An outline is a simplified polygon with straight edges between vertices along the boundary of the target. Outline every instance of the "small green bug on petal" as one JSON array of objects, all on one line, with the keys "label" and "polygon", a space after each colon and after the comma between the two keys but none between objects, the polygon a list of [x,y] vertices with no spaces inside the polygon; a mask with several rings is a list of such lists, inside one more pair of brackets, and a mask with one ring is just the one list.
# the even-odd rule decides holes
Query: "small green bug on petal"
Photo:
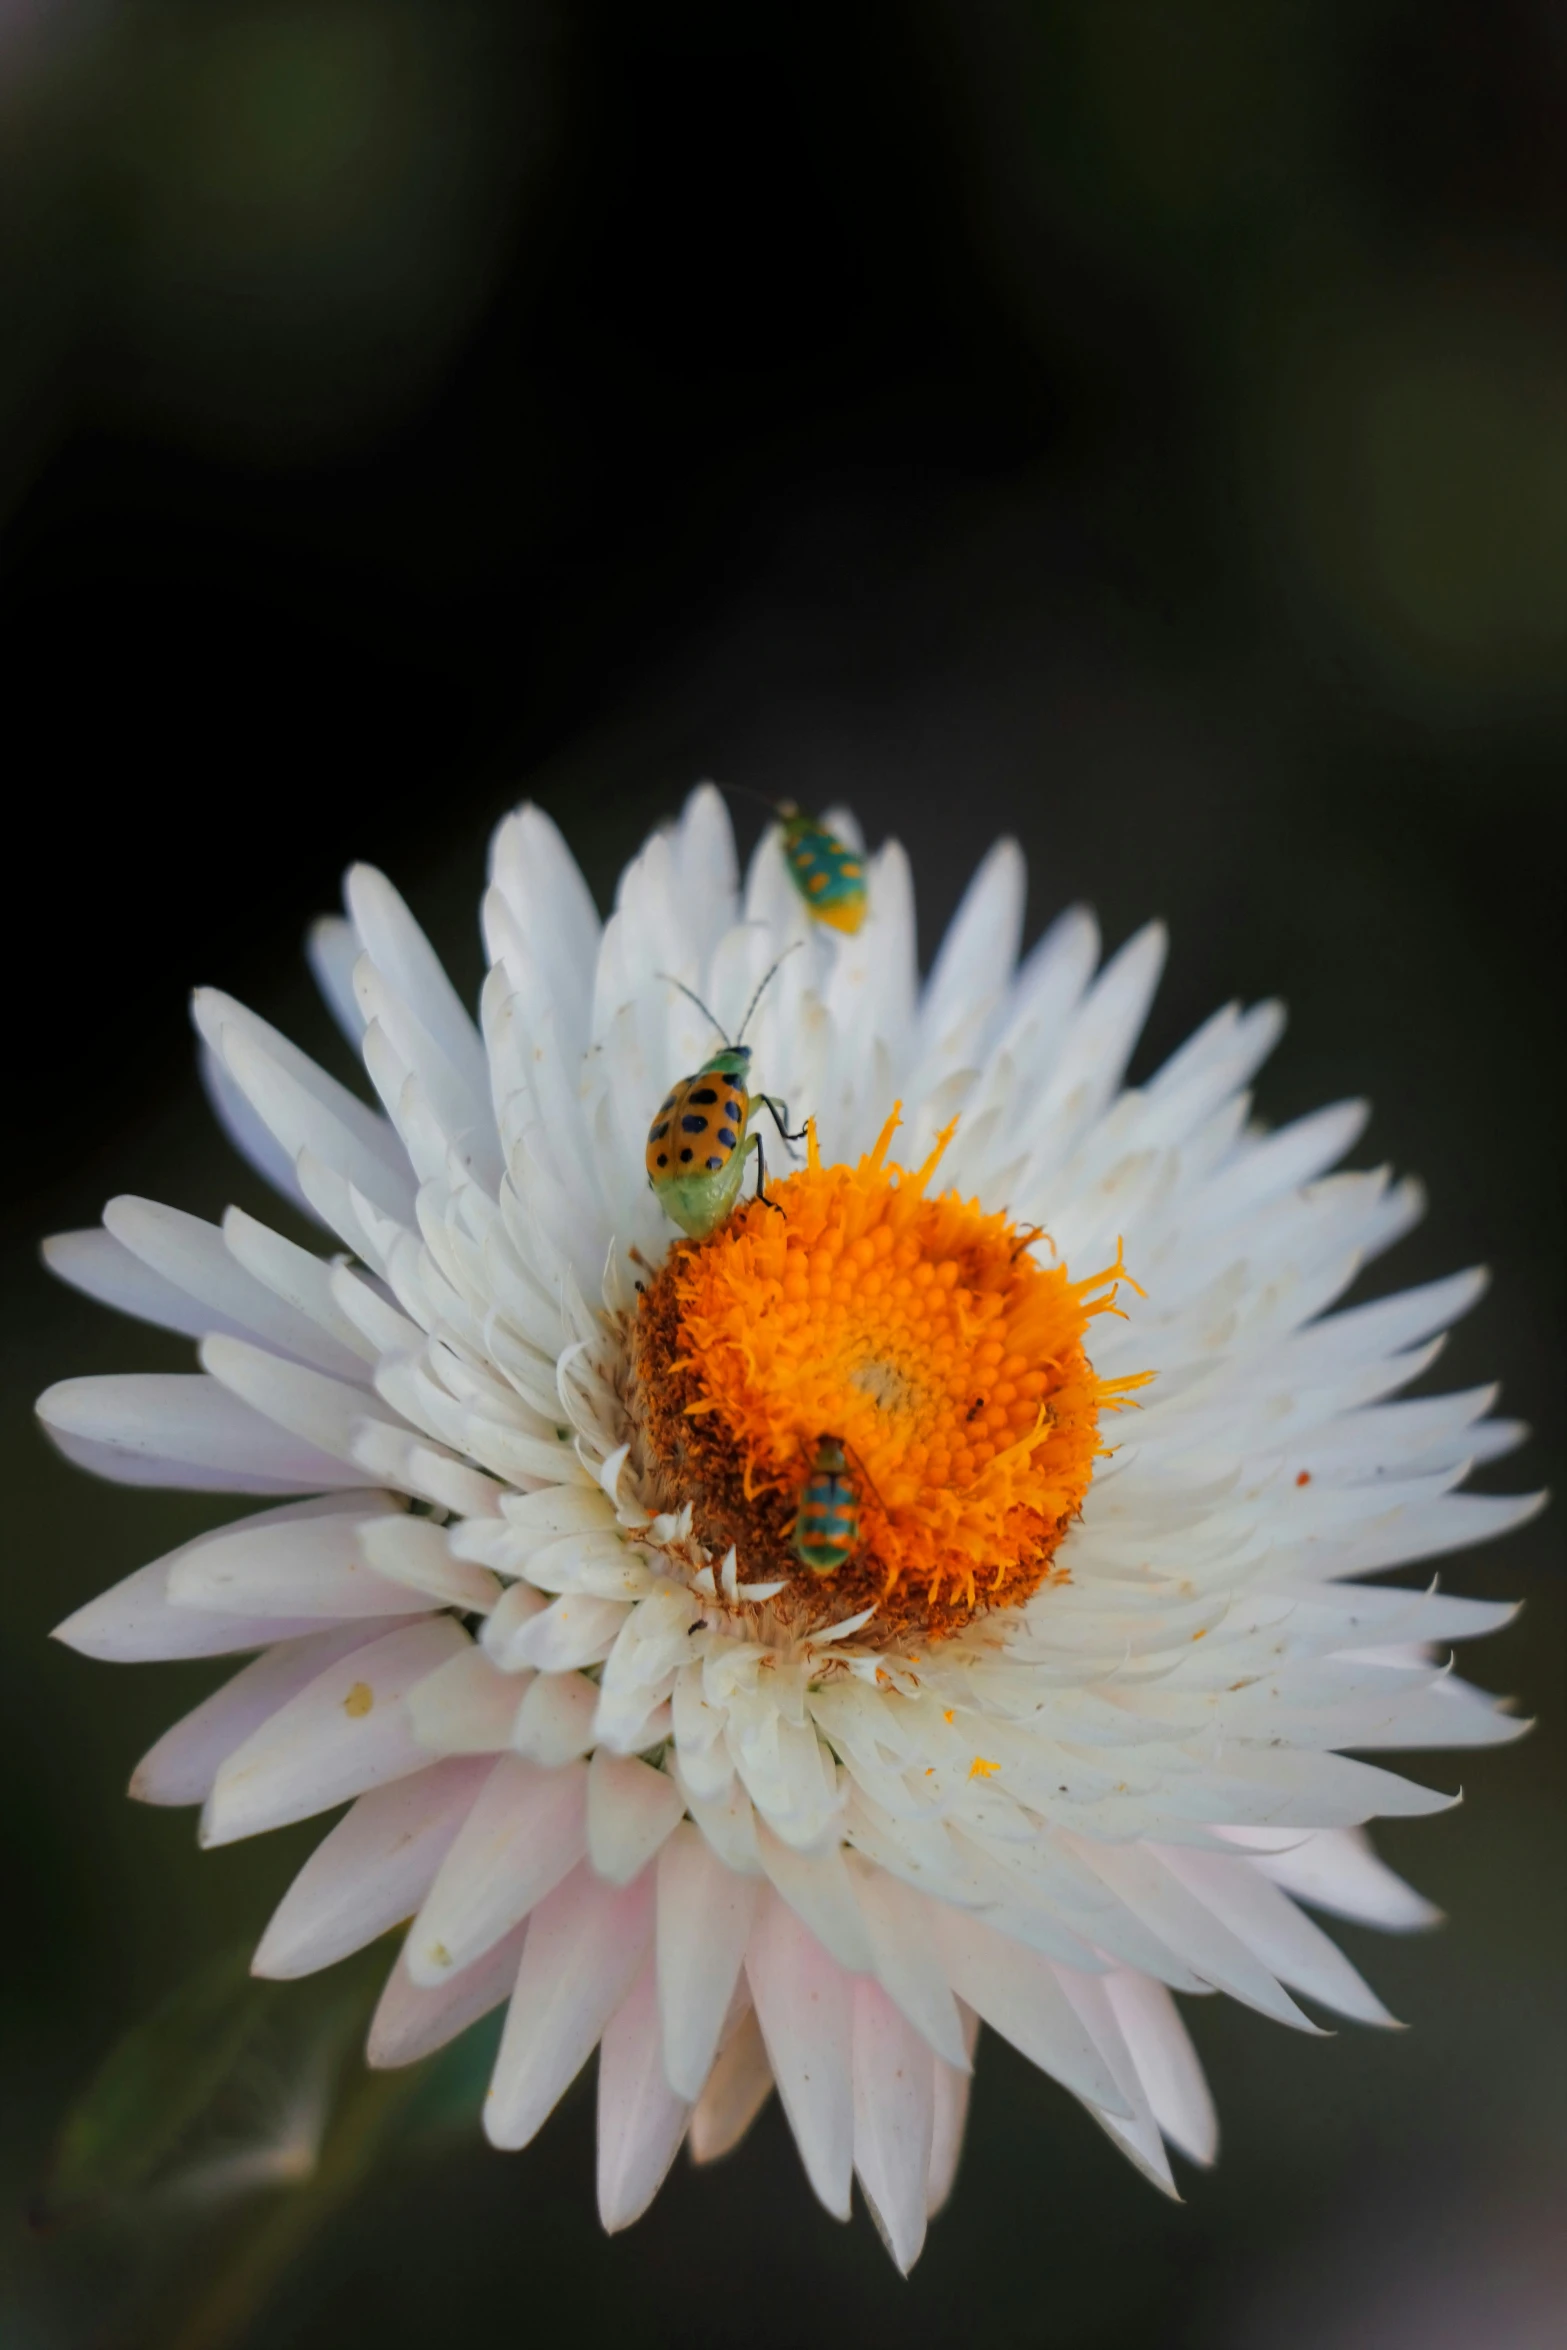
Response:
[{"label": "small green bug on petal", "polygon": [[860,854],[814,817],[802,812],[790,802],[778,804],[784,854],[790,874],[814,919],[849,936],[859,931],[865,917],[867,900],[864,866]]}]

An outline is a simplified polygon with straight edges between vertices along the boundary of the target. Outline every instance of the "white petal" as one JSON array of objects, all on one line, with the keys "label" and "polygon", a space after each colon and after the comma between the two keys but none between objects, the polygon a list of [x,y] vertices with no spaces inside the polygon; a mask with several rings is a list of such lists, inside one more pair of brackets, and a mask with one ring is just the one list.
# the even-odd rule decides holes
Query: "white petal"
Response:
[{"label": "white petal", "polygon": [[1174,1847],[1160,1847],[1162,1861],[1283,1983],[1363,2023],[1390,2025],[1395,2021],[1337,1945],[1297,1908],[1285,1892],[1244,1859]]},{"label": "white petal", "polygon": [[775,2084],[754,2009],[748,2003],[741,2019],[724,2044],[690,2118],[688,2143],[694,2163],[707,2164],[730,2152],[745,2134]]},{"label": "white petal", "polygon": [[618,1602],[571,1594],[557,1599],[520,1630],[510,1650],[517,1663],[528,1663],[546,1672],[567,1672],[602,1661],[612,1650],[628,1611]]},{"label": "white petal", "polygon": [[366,1564],[360,1529],[368,1520],[369,1496],[334,1500],[329,1509],[314,1504],[310,1518],[289,1517],[280,1522],[274,1513],[221,1530],[190,1545],[168,1569],[168,1597],[173,1604],[220,1612],[341,1619],[428,1612],[429,1598],[383,1578]]},{"label": "white petal", "polygon": [[628,1884],[651,1859],[683,1815],[684,1802],[671,1777],[635,1756],[617,1756],[601,1748],[592,1757],[589,1769],[587,1839],[589,1859],[597,1873],[615,1884]]},{"label": "white petal", "polygon": [[105,1229],[96,1228],[53,1234],[41,1244],[41,1254],[50,1271],[76,1289],[110,1307],[142,1321],[196,1338],[215,1326],[212,1310],[144,1263]]},{"label": "white petal", "polygon": [[578,1673],[541,1673],[532,1678],[516,1716],[510,1740],[516,1752],[545,1767],[555,1767],[591,1752],[597,1692],[592,1682]]},{"label": "white petal", "polygon": [[[218,1332],[258,1339],[288,1354],[334,1372],[354,1372],[357,1358],[316,1321],[247,1270],[230,1249],[226,1232],[180,1210],[130,1195],[110,1200],[104,1211],[104,1226],[125,1249],[204,1310],[198,1336]],[[292,1253],[315,1271],[324,1290],[327,1268],[297,1248]],[[293,1245],[272,1235],[277,1251],[289,1251]]]},{"label": "white petal", "polygon": [[41,1396],[35,1409],[59,1451],[77,1464],[123,1484],[178,1486],[194,1490],[282,1494],[364,1486],[374,1480],[272,1423],[206,1375],[135,1373],[90,1376],[57,1383]]},{"label": "white petal", "polygon": [[855,1981],[853,2007],[853,2141],[855,2170],[893,2259],[905,2275],[912,2267],[924,2244],[928,2179],[933,2139],[933,2057],[931,2049],[877,1983],[862,1976]]},{"label": "white petal", "polygon": [[1062,1992],[1057,1976],[1047,1960],[947,1904],[932,1904],[933,1921],[952,1987],[969,2006],[1032,2062],[1076,2094],[1115,2114],[1130,2112],[1100,2054]]},{"label": "white petal", "polygon": [[354,1515],[380,1504],[381,1497],[368,1493],[346,1499],[340,1496],[281,1505],[200,1537],[142,1568],[65,1619],[51,1635],[81,1653],[108,1661],[144,1661],[223,1654],[268,1645],[319,1629],[314,1615],[281,1620],[274,1617],[209,1612],[169,1601],[168,1580],[182,1562],[198,1554],[207,1543],[225,1540],[241,1530],[258,1531],[345,1510]]},{"label": "white petal", "polygon": [[1135,1971],[1121,1970],[1105,1978],[1106,1993],[1139,2074],[1155,2118],[1164,2136],[1197,2164],[1211,2165],[1218,2151],[1218,2121],[1201,2065],[1171,1993],[1162,1985]]},{"label": "white petal", "polygon": [[937,2057],[934,2061],[932,2146],[927,2184],[927,2217],[933,2217],[945,2205],[955,2183],[966,2125],[978,2021],[972,2010],[960,2004],[966,2054],[965,2069],[961,2071]]},{"label": "white petal", "polygon": [[489,1098],[488,1069],[479,1033],[429,942],[394,886],[373,867],[361,864],[351,868],[345,880],[345,899],[360,940],[382,976],[402,999],[466,1086],[486,1105]]},{"label": "white petal", "polygon": [[1158,2125],[1102,1978],[1059,1968],[1060,1985],[1115,2081],[1118,2095],[1114,2110],[1094,2100],[1088,2110],[1146,2178],[1173,2199],[1179,2200]]},{"label": "white petal", "polygon": [[439,1603],[470,1612],[489,1613],[500,1596],[501,1587],[494,1574],[455,1555],[444,1528],[400,1510],[360,1529],[365,1559],[379,1576]]},{"label": "white petal", "polygon": [[1259,1855],[1255,1865],[1291,1894],[1327,1911],[1391,1931],[1414,1931],[1440,1923],[1442,1912],[1401,1880],[1375,1853],[1363,1828],[1324,1830],[1293,1844],[1292,1850]]},{"label": "white petal", "polygon": [[337,1961],[414,1913],[486,1776],[486,1765],[465,1759],[437,1763],[424,1771],[360,1797],[305,1864],[272,1917],[253,1960],[252,1971],[267,1978],[295,1978]]},{"label": "white petal", "polygon": [[510,1746],[527,1678],[503,1673],[480,1647],[467,1645],[417,1685],[409,1697],[409,1714],[415,1737],[432,1754],[500,1754]]},{"label": "white petal", "polygon": [[223,1762],[214,1783],[202,1824],[203,1843],[219,1844],[312,1815],[376,1786],[426,1767],[430,1758],[414,1737],[406,1703],[409,1690],[466,1643],[466,1635],[450,1618],[440,1617],[401,1628],[335,1662],[280,1709]]},{"label": "white petal", "polygon": [[389,1976],[370,2028],[365,2059],[374,2068],[392,2068],[412,2063],[444,2045],[509,1997],[515,1984],[527,1929],[526,1921],[513,1929],[469,1968],[432,1989],[414,1984],[407,1971],[405,1953],[401,1953]]},{"label": "white petal", "polygon": [[585,1848],[586,1770],[578,1763],[552,1773],[508,1755],[494,1765],[411,1928],[405,1952],[410,1977],[427,1987],[463,1970],[550,1894],[575,1867]]},{"label": "white petal", "polygon": [[664,2072],[654,1966],[650,1957],[603,2034],[598,2073],[597,2155],[598,2206],[603,2227],[612,2234],[632,2224],[650,2206],[674,2158],[686,2128],[690,2105],[670,2088]]},{"label": "white petal", "polygon": [[225,1759],[334,1661],[374,1644],[387,1627],[373,1622],[363,1622],[282,1642],[254,1660],[163,1735],[138,1764],[128,1790],[134,1799],[158,1805],[183,1805],[204,1802]]},{"label": "white petal", "polygon": [[853,2154],[852,2031],[853,1980],[839,1968],[779,1894],[764,1895],[747,1948],[746,1969],[771,2069],[813,2190],[835,2218],[848,2220]]},{"label": "white petal", "polygon": [[898,2007],[948,2066],[966,2072],[969,2060],[960,2015],[937,1950],[929,1905],[921,1895],[876,1867],[853,1872],[860,1910],[871,1945],[877,1977]]},{"label": "white petal", "polygon": [[762,1866],[780,1894],[810,1928],[815,1937],[840,1964],[852,1972],[871,1971],[876,1960],[842,1847],[835,1845],[814,1854],[803,1853],[779,1840],[763,1821],[757,1821],[757,1847]]},{"label": "white petal", "polygon": [[625,1888],[611,1887],[584,1866],[577,1869],[540,1907],[532,1919],[484,2114],[486,2133],[495,2145],[512,2150],[529,2143],[581,2068],[641,1968],[652,1930],[652,1872]]},{"label": "white petal", "polygon": [[712,2066],[753,1923],[761,1884],[726,1868],[693,1825],[678,1824],[659,1852],[657,1875],[657,1969],[666,2074],[674,2089],[686,2099],[700,2096]]}]

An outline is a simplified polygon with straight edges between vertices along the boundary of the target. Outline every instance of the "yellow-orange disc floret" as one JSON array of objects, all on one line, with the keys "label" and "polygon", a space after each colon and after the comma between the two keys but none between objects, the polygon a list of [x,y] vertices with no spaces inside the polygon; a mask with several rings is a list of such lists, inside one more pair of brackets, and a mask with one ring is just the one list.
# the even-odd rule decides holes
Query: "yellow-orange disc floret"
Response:
[{"label": "yellow-orange disc floret", "polygon": [[[1092,1318],[1112,1310],[1121,1262],[1082,1281],[1032,1261],[1029,1231],[954,1195],[928,1196],[947,1137],[915,1172],[888,1161],[896,1111],[872,1152],[854,1165],[822,1166],[812,1131],[808,1166],[772,1186],[781,1215],[752,1202],[701,1243],[677,1247],[640,1303],[636,1350],[639,1409],[652,1466],[662,1470],[672,1504],[691,1502],[697,1533],[710,1548],[736,1543],[742,1579],[788,1576],[795,1613],[838,1616],[875,1600],[881,1629],[941,1635],[983,1608],[1020,1602],[1039,1586],[1086,1493],[1101,1446],[1099,1416],[1142,1380],[1099,1381],[1083,1345]],[[861,1536],[856,1554],[826,1582],[798,1567],[788,1543],[795,1498],[824,1433],[843,1442],[860,1486]]]}]

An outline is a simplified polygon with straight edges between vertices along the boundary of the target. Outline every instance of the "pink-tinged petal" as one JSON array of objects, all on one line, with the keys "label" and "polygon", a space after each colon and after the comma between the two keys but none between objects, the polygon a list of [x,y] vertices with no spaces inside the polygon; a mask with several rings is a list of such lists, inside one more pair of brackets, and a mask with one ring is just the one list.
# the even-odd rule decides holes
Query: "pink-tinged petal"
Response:
[{"label": "pink-tinged petal", "polygon": [[634,1756],[616,1756],[602,1749],[593,1754],[589,1767],[587,1830],[589,1857],[597,1873],[616,1884],[628,1884],[654,1856],[683,1815],[684,1800],[668,1775]]},{"label": "pink-tinged petal", "polygon": [[137,1765],[128,1789],[133,1799],[161,1806],[197,1804],[206,1801],[221,1765],[260,1728],[339,1659],[374,1645],[387,1628],[384,1624],[362,1622],[279,1643],[239,1672],[162,1736]]},{"label": "pink-tinged petal", "polygon": [[720,2159],[740,2142],[775,2085],[754,2007],[748,2004],[737,2025],[724,2043],[691,2116],[688,2140],[693,2161],[702,2165]]},{"label": "pink-tinged petal", "polygon": [[371,2024],[365,2058],[372,2068],[389,2069],[416,2062],[453,2039],[512,1995],[528,1926],[524,1920],[465,1971],[430,1989],[414,1984],[406,1969],[406,1944],[389,1976]]},{"label": "pink-tinged petal", "polygon": [[934,2062],[932,2143],[927,2184],[927,2218],[933,2217],[944,2207],[955,2183],[965,2133],[975,2049],[980,2021],[971,2009],[959,2001],[959,2012],[963,2031],[967,2069],[960,2071],[937,2057]]},{"label": "pink-tinged petal", "polygon": [[1420,1931],[1441,1922],[1442,1912],[1402,1880],[1375,1852],[1364,1828],[1324,1830],[1301,1839],[1291,1839],[1292,1849],[1259,1855],[1254,1865],[1290,1894],[1328,1912],[1394,1932]]},{"label": "pink-tinged petal", "polygon": [[319,1618],[221,1612],[172,1603],[169,1592],[170,1577],[181,1564],[200,1555],[208,1545],[225,1542],[237,1535],[296,1525],[326,1515],[356,1517],[384,1503],[379,1495],[369,1492],[284,1504],[203,1535],[133,1573],[64,1620],[51,1635],[78,1652],[104,1661],[135,1662],[224,1654],[262,1647],[321,1630]]},{"label": "pink-tinged petal", "polygon": [[853,1872],[861,1913],[872,1945],[876,1974],[893,2001],[948,2066],[966,2072],[969,2060],[960,2014],[937,1949],[929,1903],[924,1896],[879,1869],[865,1868]]},{"label": "pink-tinged petal", "polygon": [[534,1912],[484,2114],[486,2132],[496,2146],[513,2150],[530,2142],[588,2058],[642,1965],[654,1925],[652,1871],[625,1888],[610,1887],[586,1866],[581,1866]]},{"label": "pink-tinged petal", "polygon": [[647,2209],[662,2184],[685,2132],[691,2106],[668,2085],[663,2062],[655,1967],[651,1954],[603,2034],[598,2075],[597,2182],[600,2217],[607,2232],[614,2233],[634,2223]]},{"label": "pink-tinged petal", "polygon": [[685,1822],[676,1827],[659,1852],[657,1875],[657,1975],[667,2077],[676,2091],[687,2099],[703,2095],[741,1969],[761,1887],[759,1881],[727,1869],[695,1827]]},{"label": "pink-tinged petal", "polygon": [[205,1374],[130,1373],[96,1375],[59,1382],[39,1398],[36,1410],[57,1450],[77,1465],[119,1483],[277,1495],[362,1487],[369,1482],[361,1471],[273,1423]]},{"label": "pink-tinged petal", "polygon": [[1045,1958],[950,1905],[932,1906],[937,1938],[953,1991],[1028,2059],[1079,2096],[1111,2112],[1129,2114],[1109,2069],[1063,1992],[1055,1970]]},{"label": "pink-tinged petal", "polygon": [[925,2237],[928,2178],[933,2137],[933,2054],[929,2045],[877,1983],[863,1976],[855,1981],[853,2012],[853,2121],[855,2170],[890,2255],[905,2275],[919,2257]]},{"label": "pink-tinged petal", "polygon": [[[362,1531],[372,1505],[368,1496],[306,1505],[308,1513],[264,1513],[201,1538],[169,1565],[168,1596],[173,1604],[222,1613],[296,1615],[332,1620],[429,1612],[431,1600],[379,1575],[366,1562]],[[401,1515],[385,1500],[378,1505],[389,1515]]]},{"label": "pink-tinged petal", "polygon": [[778,1893],[764,1895],[747,1948],[746,1969],[768,2057],[810,2184],[824,2206],[839,2220],[848,2220],[853,2156],[852,2033],[853,1984]]},{"label": "pink-tinged petal", "polygon": [[782,1842],[759,1816],[756,1825],[757,1848],[764,1870],[783,1899],[796,1911],[819,1943],[849,1972],[870,1972],[875,1956],[842,1847],[837,1845],[810,1855]]},{"label": "pink-tinged petal", "polygon": [[1218,2151],[1218,2121],[1202,2067],[1172,1995],[1161,1983],[1126,1969],[1105,1978],[1106,1993],[1133,2060],[1155,2118],[1163,2135],[1192,2161],[1205,2166],[1212,2163]]},{"label": "pink-tinged petal", "polygon": [[559,1885],[581,1858],[586,1844],[586,1767],[577,1763],[552,1773],[510,1755],[493,1764],[457,1839],[443,1863],[409,1935],[406,1953],[409,1973],[415,1982],[430,1987],[469,1966]]},{"label": "pink-tinged petal", "polygon": [[361,1796],[303,1866],[273,1916],[252,1962],[252,1971],[262,1977],[286,1979],[307,1974],[355,1951],[415,1912],[488,1774],[484,1762],[462,1759],[434,1763],[426,1770]]},{"label": "pink-tinged petal", "polygon": [[367,1790],[428,1767],[429,1755],[414,1736],[407,1705],[409,1690],[466,1643],[466,1634],[447,1616],[408,1624],[331,1665],[224,1760],[217,1774],[202,1822],[203,1843],[223,1843],[316,1814]]},{"label": "pink-tinged petal", "polygon": [[1179,2200],[1157,2121],[1106,1988],[1106,1978],[1063,1968],[1056,1968],[1063,1989],[1116,2083],[1116,2105],[1110,2109],[1097,2100],[1085,2100],[1088,2110],[1146,2178],[1174,2200]]}]

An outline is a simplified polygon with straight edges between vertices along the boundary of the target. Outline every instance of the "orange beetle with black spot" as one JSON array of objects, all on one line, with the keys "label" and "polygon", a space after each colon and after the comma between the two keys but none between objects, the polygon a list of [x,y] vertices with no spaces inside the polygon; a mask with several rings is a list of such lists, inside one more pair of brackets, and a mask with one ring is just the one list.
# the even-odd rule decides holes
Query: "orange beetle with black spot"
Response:
[{"label": "orange beetle with black spot", "polygon": [[[679,1079],[661,1106],[647,1134],[646,1163],[649,1182],[671,1219],[693,1238],[705,1238],[728,1215],[740,1193],[746,1159],[754,1152],[758,1162],[756,1195],[768,1208],[761,1137],[751,1126],[753,1106],[767,1108],[786,1143],[800,1138],[787,1129],[788,1105],[767,1094],[750,1094],[745,1083],[752,1055],[750,1046],[726,1040],[695,1074]],[[779,966],[775,962],[756,989],[741,1028],[741,1038],[760,995]],[[712,1019],[712,1013],[679,981],[672,982]]]}]

